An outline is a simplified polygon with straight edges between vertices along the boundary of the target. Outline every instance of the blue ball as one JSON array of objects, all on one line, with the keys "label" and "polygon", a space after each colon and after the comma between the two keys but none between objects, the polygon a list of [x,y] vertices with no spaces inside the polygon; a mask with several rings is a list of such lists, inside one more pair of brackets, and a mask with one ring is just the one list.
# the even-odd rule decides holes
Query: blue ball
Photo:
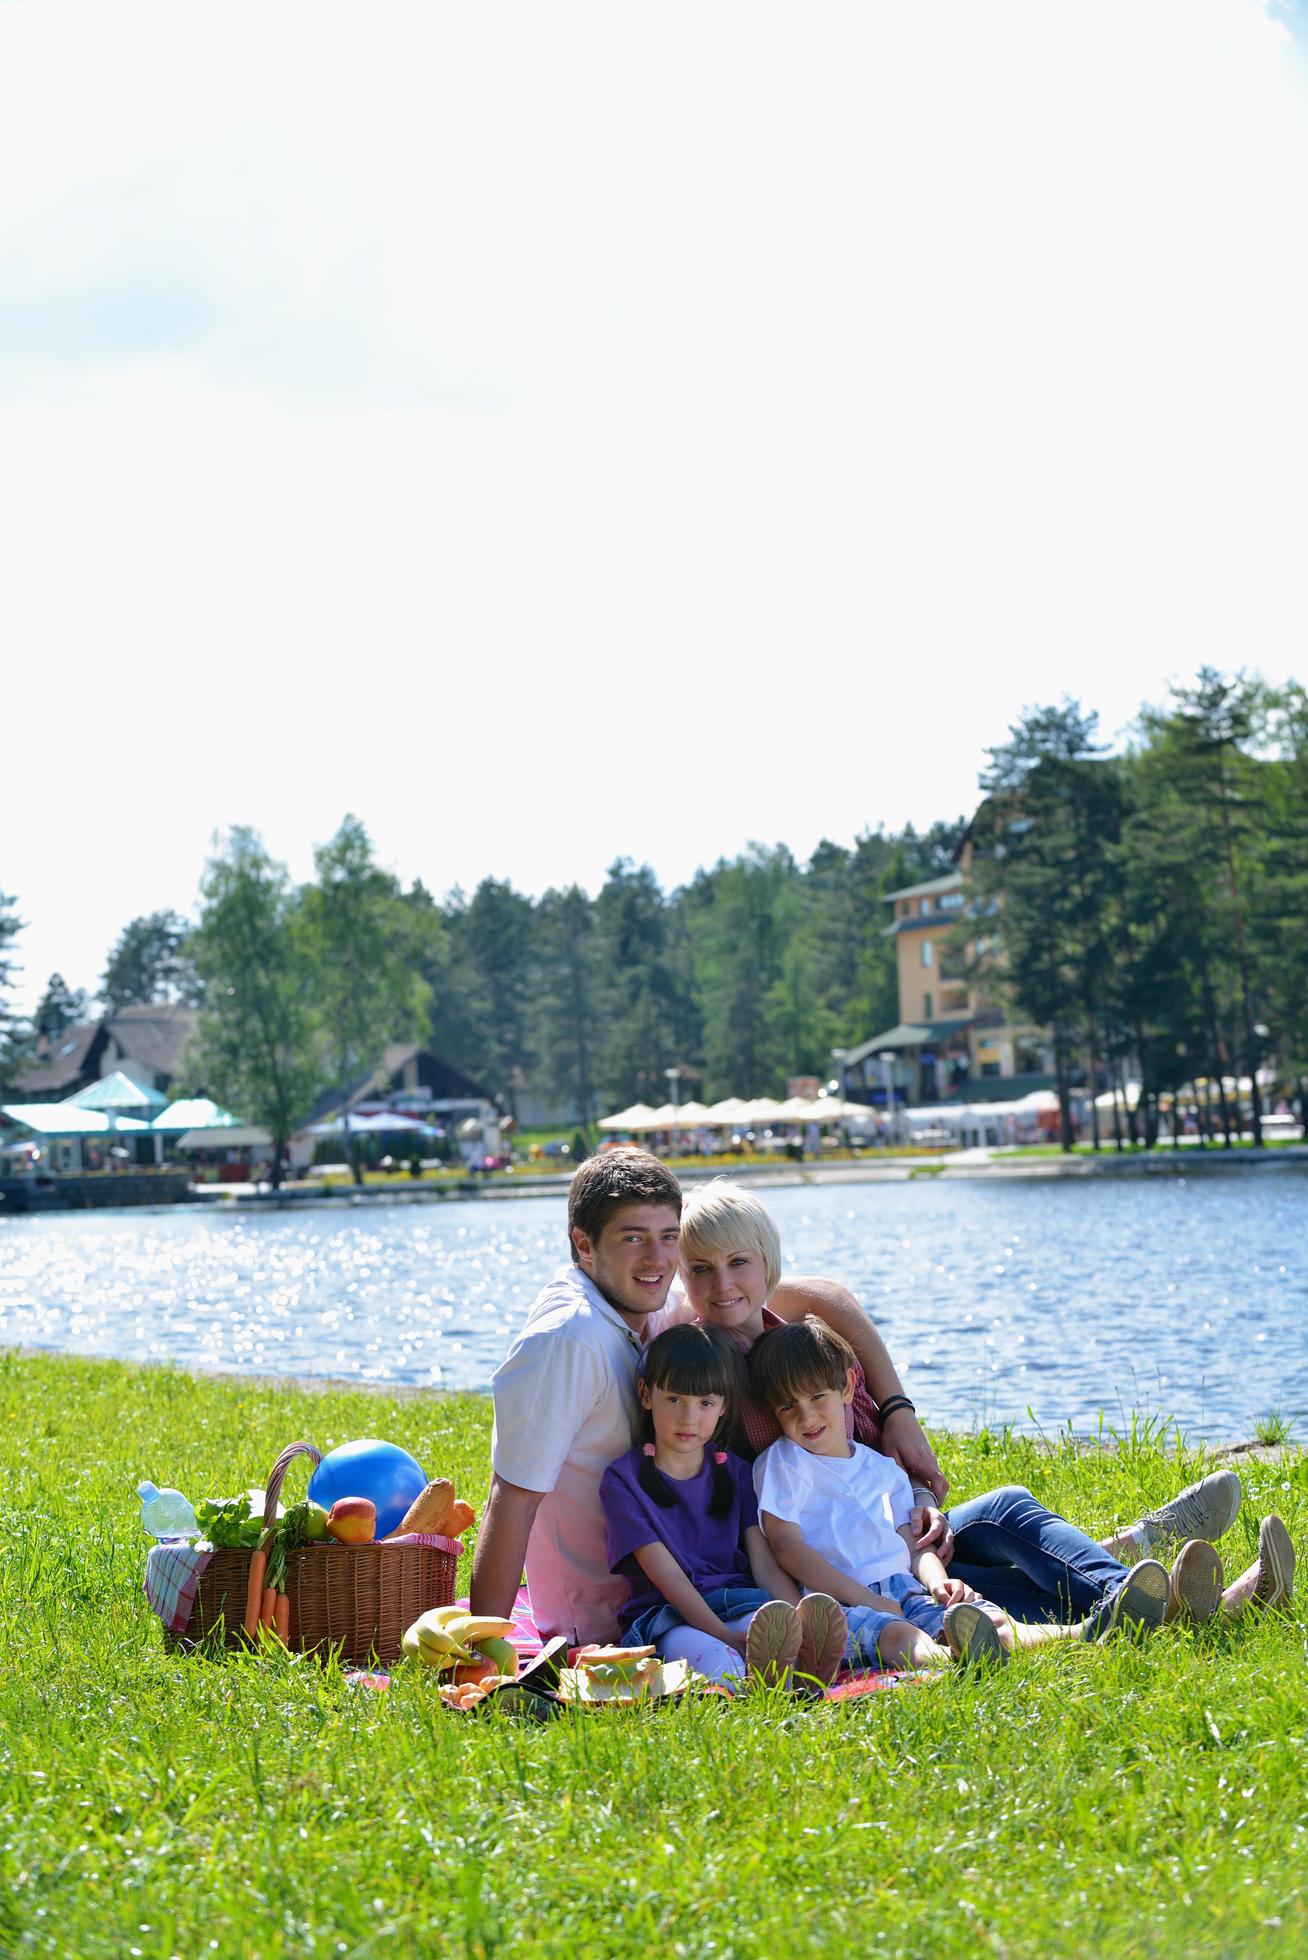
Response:
[{"label": "blue ball", "polygon": [[427,1474],[411,1455],[394,1444],[374,1439],[363,1439],[342,1445],[327,1454],[311,1475],[307,1495],[328,1509],[341,1497],[360,1497],[372,1502],[376,1511],[376,1537],[378,1541],[397,1528],[411,1504],[428,1484]]}]

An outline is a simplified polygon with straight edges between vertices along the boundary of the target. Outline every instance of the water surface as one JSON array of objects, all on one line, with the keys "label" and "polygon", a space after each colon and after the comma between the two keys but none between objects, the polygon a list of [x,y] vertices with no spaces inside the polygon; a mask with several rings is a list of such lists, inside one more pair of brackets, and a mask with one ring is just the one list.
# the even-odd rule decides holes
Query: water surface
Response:
[{"label": "water surface", "polygon": [[[1274,1408],[1302,1417],[1308,1409],[1308,1175],[1291,1170],[1144,1180],[988,1180],[788,1188],[765,1194],[781,1225],[787,1271],[821,1272],[848,1283],[876,1318],[909,1390],[929,1422],[966,1429],[986,1422],[1093,1430],[1102,1411],[1116,1425],[1129,1410],[1177,1418],[1191,1439],[1229,1440],[1250,1435],[1255,1418]],[[566,1256],[563,1199],[554,1197],[213,1214],[199,1211],[38,1214],[0,1224],[0,1343],[203,1368],[484,1389],[539,1287]]]}]

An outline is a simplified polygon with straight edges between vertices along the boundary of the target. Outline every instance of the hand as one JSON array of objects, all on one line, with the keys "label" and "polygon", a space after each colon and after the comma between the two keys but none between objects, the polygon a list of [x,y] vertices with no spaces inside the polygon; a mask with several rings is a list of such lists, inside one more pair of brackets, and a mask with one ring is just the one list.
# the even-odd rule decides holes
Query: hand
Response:
[{"label": "hand", "polygon": [[959,1579],[947,1577],[931,1590],[932,1596],[938,1605],[947,1606],[959,1603],[981,1601],[982,1597],[975,1589]]},{"label": "hand", "polygon": [[915,1539],[910,1549],[917,1551],[931,1550],[945,1564],[949,1563],[954,1551],[954,1536],[945,1515],[933,1506],[917,1503],[910,1512],[909,1527]]},{"label": "hand", "polygon": [[882,1424],[882,1451],[897,1461],[915,1484],[921,1484],[931,1489],[939,1502],[943,1502],[950,1483],[944,1475],[913,1411],[902,1407],[893,1411]]}]

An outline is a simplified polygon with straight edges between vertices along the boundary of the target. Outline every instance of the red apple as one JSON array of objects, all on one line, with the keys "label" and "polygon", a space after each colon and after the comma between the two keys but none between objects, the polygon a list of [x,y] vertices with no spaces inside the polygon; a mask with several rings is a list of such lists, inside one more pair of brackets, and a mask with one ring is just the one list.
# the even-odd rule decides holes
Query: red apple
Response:
[{"label": "red apple", "polygon": [[367,1544],[375,1541],[376,1509],[372,1501],[359,1497],[346,1497],[336,1500],[328,1514],[326,1528],[329,1534],[340,1542],[347,1544]]}]

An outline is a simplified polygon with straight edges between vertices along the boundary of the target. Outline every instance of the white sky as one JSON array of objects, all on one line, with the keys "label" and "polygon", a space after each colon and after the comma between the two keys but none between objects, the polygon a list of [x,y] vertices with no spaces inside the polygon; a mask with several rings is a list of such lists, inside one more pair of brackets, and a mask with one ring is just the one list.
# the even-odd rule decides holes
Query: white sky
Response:
[{"label": "white sky", "polygon": [[1205,661],[1303,677],[1308,517],[1308,91],[1300,14],[1253,0],[1041,0],[1026,3],[548,6],[70,4],[0,1],[0,766],[0,889],[19,898],[29,1006],[53,968],[91,988],[123,923],[162,905],[190,912],[212,832],[244,820],[302,877],[347,808],[364,818],[384,862],[440,892],[494,873],[533,893],[576,878],[593,890],[617,854],[651,862],[666,886],[756,837],[807,854],[818,839],[970,809],[982,755],[1025,705],[1077,695],[1112,733]]}]

